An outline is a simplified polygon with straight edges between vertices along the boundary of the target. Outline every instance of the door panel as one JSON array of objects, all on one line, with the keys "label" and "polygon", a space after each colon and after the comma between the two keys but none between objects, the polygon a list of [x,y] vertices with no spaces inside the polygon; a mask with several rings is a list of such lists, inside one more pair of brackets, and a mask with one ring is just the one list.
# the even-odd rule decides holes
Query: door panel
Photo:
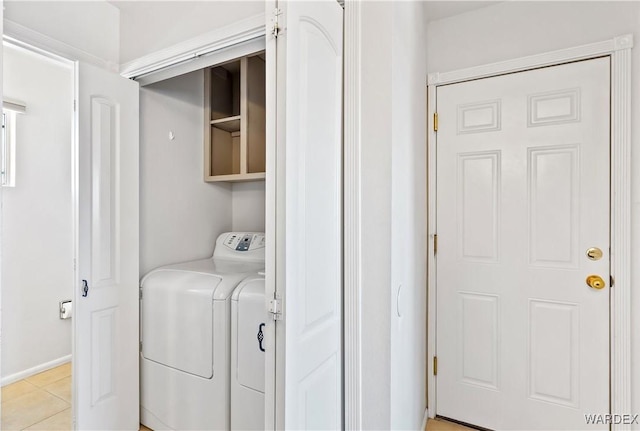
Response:
[{"label": "door panel", "polygon": [[[585,429],[585,413],[609,412],[609,212],[609,58],[603,58],[439,87],[437,91],[439,126],[437,137],[437,230],[438,234],[437,273],[437,414],[491,429]],[[607,285],[601,290],[588,287],[584,279],[591,274],[601,275]],[[591,247],[598,247],[604,253],[600,260],[590,260],[585,253]]]},{"label": "door panel", "polygon": [[[73,386],[75,427],[83,430],[94,429],[135,430],[139,429],[139,383],[138,352],[139,348],[138,287],[138,84],[96,67],[79,63],[76,68],[78,83],[77,117],[78,137],[79,241],[78,278],[75,289]],[[85,297],[82,280],[86,280],[87,290]]]},{"label": "door panel", "polygon": [[529,253],[529,261],[532,266],[552,266],[562,268],[577,268],[579,264],[578,259],[578,235],[579,221],[577,203],[579,199],[579,148],[576,144],[567,146],[545,147],[528,150],[529,176],[528,180],[529,196],[528,202],[530,226]]},{"label": "door panel", "polygon": [[[276,361],[284,366],[284,408],[284,429],[340,429],[342,424],[342,124],[342,9],[336,1],[312,2],[279,2],[277,49],[277,118],[276,167],[272,156],[268,156],[268,164],[276,175],[276,190],[277,232],[267,234],[276,238],[276,259],[285,259],[277,264],[276,289],[284,300],[284,320],[277,323],[284,326],[284,333],[278,332]],[[273,194],[268,173],[267,192]],[[267,57],[272,45],[267,41]],[[271,404],[267,390],[267,407]],[[282,423],[278,420],[277,427],[282,428]],[[270,277],[267,273],[267,290]]]}]

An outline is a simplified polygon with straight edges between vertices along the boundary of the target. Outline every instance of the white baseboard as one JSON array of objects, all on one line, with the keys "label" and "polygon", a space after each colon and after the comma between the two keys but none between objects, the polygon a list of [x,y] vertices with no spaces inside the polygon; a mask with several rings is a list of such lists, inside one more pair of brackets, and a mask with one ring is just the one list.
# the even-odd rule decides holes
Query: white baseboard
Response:
[{"label": "white baseboard", "polygon": [[4,387],[5,386],[44,371],[51,369],[63,364],[71,361],[73,355],[67,355],[56,359],[36,366],[1,378],[0,382],[0,386]]},{"label": "white baseboard", "polygon": [[425,431],[426,430],[427,422],[429,418],[429,414],[428,407],[425,411],[421,428],[421,431]]}]

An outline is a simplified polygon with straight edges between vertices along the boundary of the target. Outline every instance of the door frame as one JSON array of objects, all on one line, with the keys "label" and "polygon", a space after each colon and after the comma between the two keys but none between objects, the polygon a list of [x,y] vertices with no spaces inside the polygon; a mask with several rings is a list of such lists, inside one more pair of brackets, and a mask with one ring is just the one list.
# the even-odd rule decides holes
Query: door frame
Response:
[{"label": "door frame", "polygon": [[[607,56],[611,58],[611,176],[610,185],[611,259],[610,266],[615,288],[610,290],[610,406],[612,414],[627,414],[631,412],[631,185],[630,177],[631,167],[631,51],[634,44],[633,35],[627,34],[605,41],[489,64],[443,73],[428,74],[427,146],[428,238],[427,290],[428,304],[427,365],[428,415],[431,419],[437,415],[436,382],[432,357],[436,356],[436,281],[434,239],[436,232],[436,140],[437,134],[434,130],[434,118],[436,102],[436,91],[439,86],[573,62]],[[624,424],[613,424],[611,430],[628,429]]]},{"label": "door frame", "polygon": [[343,52],[343,389],[344,395],[343,402],[344,430],[361,430],[363,425],[362,386],[362,338],[361,334],[362,320],[362,277],[363,265],[362,261],[361,206],[361,182],[362,178],[361,159],[361,80],[362,74],[361,65],[362,3],[358,1],[346,1],[344,5]]}]

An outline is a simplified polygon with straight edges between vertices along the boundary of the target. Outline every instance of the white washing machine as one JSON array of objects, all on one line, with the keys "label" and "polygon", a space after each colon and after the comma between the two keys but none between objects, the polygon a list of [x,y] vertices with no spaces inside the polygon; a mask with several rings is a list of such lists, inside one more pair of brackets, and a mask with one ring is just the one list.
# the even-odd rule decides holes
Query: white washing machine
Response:
[{"label": "white washing machine", "polygon": [[265,423],[265,349],[264,330],[268,317],[265,304],[265,282],[264,275],[247,277],[237,288],[233,294],[231,309],[232,316],[231,333],[231,430],[263,430]]},{"label": "white washing machine", "polygon": [[263,233],[230,232],[218,236],[212,258],[161,267],[150,272],[141,280],[141,423],[154,430],[228,430],[230,426],[230,411],[231,297],[234,290],[243,279],[264,270],[265,238]]}]

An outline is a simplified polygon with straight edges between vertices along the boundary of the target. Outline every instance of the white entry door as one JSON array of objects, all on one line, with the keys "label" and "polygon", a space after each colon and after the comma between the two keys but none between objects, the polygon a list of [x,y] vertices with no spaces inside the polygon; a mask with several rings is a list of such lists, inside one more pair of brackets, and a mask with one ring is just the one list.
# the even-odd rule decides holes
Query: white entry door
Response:
[{"label": "white entry door", "polygon": [[[548,429],[609,429],[604,425],[586,425],[585,415],[609,413],[609,175],[610,61],[608,57],[439,87],[436,92],[439,127],[437,134],[437,359],[437,415],[496,430]],[[591,275],[602,277],[597,282],[587,285],[586,278]]]},{"label": "white entry door", "polygon": [[77,63],[76,76],[78,83],[77,105],[78,163],[76,180],[78,184],[79,258],[76,285],[74,295],[73,390],[75,430],[139,430],[139,372],[138,247],[138,144],[139,92],[137,83],[93,66]]},{"label": "white entry door", "polygon": [[267,343],[267,369],[275,369],[275,392],[267,392],[267,411],[275,411],[275,419],[267,412],[267,426],[295,430],[342,429],[342,129],[342,8],[335,0],[312,2],[277,2],[278,39],[270,33],[267,38],[267,94],[268,136],[267,201],[276,205],[267,204],[267,234],[274,247],[267,255],[267,295],[272,297],[276,290],[284,305],[282,320],[268,326],[267,338],[277,330],[275,352]]}]

